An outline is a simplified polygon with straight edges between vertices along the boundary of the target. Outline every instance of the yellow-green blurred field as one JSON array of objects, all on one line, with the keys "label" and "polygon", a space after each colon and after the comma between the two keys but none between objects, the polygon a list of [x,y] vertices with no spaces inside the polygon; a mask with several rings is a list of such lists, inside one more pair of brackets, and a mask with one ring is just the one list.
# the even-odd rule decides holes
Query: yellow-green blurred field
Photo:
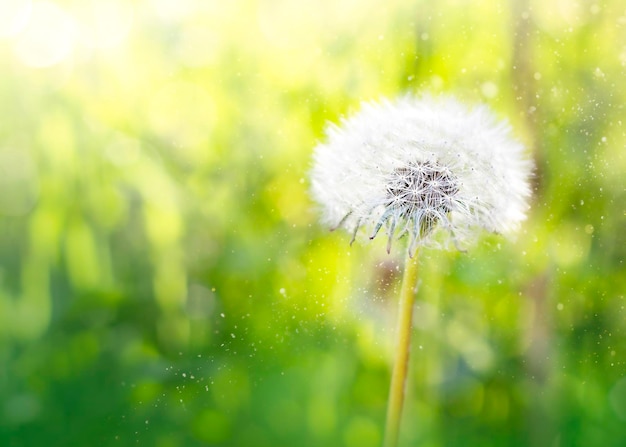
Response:
[{"label": "yellow-green blurred field", "polygon": [[593,446],[626,446],[626,5],[620,0],[421,1],[189,0],[0,0],[0,445],[8,447],[70,446],[377,447],[382,440],[402,249],[386,254],[383,241],[349,244],[350,235],[323,229],[307,190],[312,149],[324,136],[325,124],[358,109],[362,101],[420,92],[453,94],[470,103],[485,102],[510,123],[536,159],[532,210],[523,230],[514,241],[488,235],[470,253],[423,252],[402,446]]}]

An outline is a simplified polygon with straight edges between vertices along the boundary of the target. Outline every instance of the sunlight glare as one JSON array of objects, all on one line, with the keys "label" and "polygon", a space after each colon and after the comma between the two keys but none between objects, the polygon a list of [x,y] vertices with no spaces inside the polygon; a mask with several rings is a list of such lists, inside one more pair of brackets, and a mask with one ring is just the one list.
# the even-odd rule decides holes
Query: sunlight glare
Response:
[{"label": "sunlight glare", "polygon": [[75,29],[75,22],[67,13],[54,3],[44,1],[33,4],[30,18],[25,27],[15,40],[13,50],[21,62],[30,67],[41,68],[52,66],[58,64],[71,54],[74,45]]},{"label": "sunlight glare", "polygon": [[10,37],[14,36],[20,32],[28,21],[32,7],[32,2],[29,0],[0,0],[0,37]]}]

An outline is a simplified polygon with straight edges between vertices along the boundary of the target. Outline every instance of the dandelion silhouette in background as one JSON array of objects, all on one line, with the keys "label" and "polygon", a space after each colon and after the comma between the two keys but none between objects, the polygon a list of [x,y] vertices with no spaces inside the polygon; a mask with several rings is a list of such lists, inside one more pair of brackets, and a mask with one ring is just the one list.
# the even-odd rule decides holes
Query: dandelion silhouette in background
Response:
[{"label": "dandelion silhouette in background", "polygon": [[385,447],[397,446],[409,354],[412,310],[416,293],[418,274],[417,250],[422,246],[465,249],[476,240],[481,230],[506,234],[514,232],[525,218],[530,194],[529,180],[532,164],[525,154],[523,146],[512,137],[510,126],[505,122],[499,122],[485,106],[469,108],[451,98],[439,98],[406,96],[395,101],[365,104],[358,113],[342,121],[341,126],[330,126],[327,131],[327,142],[315,148],[312,174],[312,194],[323,210],[323,221],[333,229],[343,227],[352,234],[351,244],[358,237],[360,229],[365,229],[365,235],[373,239],[382,231],[386,232],[388,253],[395,240],[408,235],[407,252],[399,308],[396,356],[392,375],[384,443]]}]

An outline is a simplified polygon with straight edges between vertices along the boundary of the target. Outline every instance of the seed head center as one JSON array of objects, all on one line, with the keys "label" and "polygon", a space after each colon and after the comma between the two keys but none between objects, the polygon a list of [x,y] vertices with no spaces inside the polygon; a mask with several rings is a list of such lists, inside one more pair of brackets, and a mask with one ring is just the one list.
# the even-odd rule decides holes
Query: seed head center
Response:
[{"label": "seed head center", "polygon": [[387,187],[388,207],[399,209],[403,215],[408,215],[414,211],[421,210],[426,213],[443,214],[448,213],[451,209],[451,198],[459,191],[458,180],[448,169],[428,161],[426,162],[416,162],[407,166],[396,169],[393,173]]}]

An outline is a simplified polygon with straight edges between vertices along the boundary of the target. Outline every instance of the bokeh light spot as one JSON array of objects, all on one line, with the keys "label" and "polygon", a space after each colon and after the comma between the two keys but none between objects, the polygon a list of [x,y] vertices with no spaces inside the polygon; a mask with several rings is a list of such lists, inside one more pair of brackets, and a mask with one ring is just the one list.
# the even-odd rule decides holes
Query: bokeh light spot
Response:
[{"label": "bokeh light spot", "polygon": [[42,68],[52,66],[62,61],[70,55],[73,49],[75,34],[75,24],[73,19],[63,10],[58,6],[49,2],[38,2],[33,4],[31,16],[25,27],[15,40],[13,49],[20,61],[29,67]]},{"label": "bokeh light spot", "polygon": [[132,28],[134,16],[134,11],[131,3],[119,0],[109,0],[105,2],[85,2],[76,12],[76,17],[78,24],[81,45],[82,44],[89,47],[103,49],[116,47],[126,39]]},{"label": "bokeh light spot", "polygon": [[32,2],[29,0],[0,0],[0,37],[10,37],[14,36],[20,32],[29,20],[32,8]]}]

